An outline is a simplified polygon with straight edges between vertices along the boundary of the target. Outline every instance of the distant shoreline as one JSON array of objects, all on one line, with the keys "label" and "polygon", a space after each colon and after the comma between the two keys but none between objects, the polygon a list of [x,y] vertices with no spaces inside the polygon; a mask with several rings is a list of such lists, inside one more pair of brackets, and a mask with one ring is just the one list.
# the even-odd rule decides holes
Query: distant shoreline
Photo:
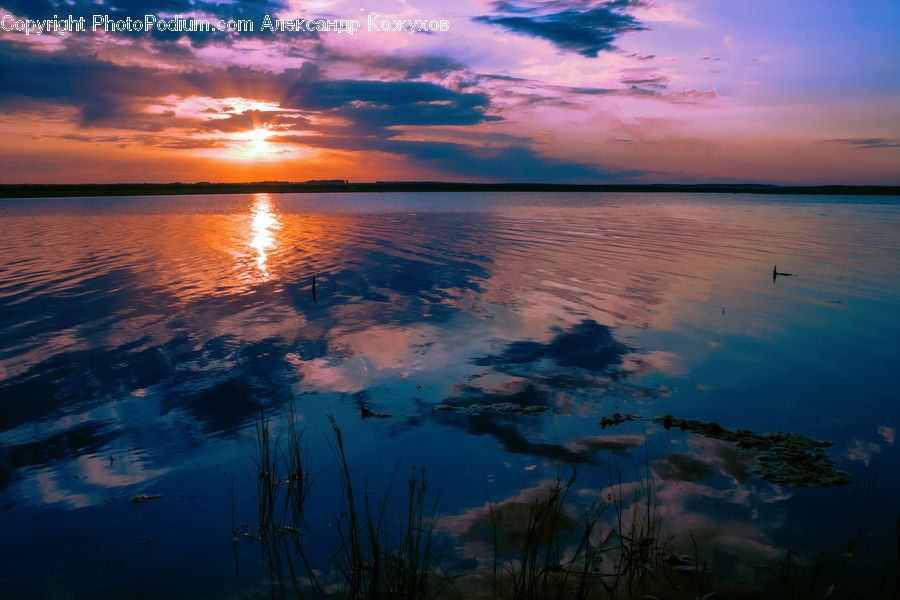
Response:
[{"label": "distant shoreline", "polygon": [[586,184],[497,183],[391,182],[351,183],[347,182],[267,182],[246,183],[165,183],[71,184],[0,184],[0,198],[114,196],[265,193],[430,192],[575,192],[724,193],[834,195],[900,196],[900,186],[836,185],[806,186],[785,186],[758,184]]}]

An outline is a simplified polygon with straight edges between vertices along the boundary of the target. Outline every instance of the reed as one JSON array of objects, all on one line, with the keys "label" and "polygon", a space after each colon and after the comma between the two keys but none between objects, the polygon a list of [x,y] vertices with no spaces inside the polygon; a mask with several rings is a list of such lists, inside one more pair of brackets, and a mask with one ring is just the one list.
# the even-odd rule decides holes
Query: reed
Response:
[{"label": "reed", "polygon": [[272,434],[270,421],[262,411],[256,424],[257,444],[256,454],[258,527],[257,535],[251,534],[248,527],[242,534],[260,543],[265,563],[268,567],[273,596],[302,598],[324,596],[316,571],[312,567],[304,545],[304,538],[310,532],[304,516],[304,506],[307,502],[314,477],[308,465],[307,452],[303,442],[305,432],[296,425],[293,408],[291,405],[285,416],[287,424],[286,446],[282,447],[277,436]]},{"label": "reed", "polygon": [[[286,435],[276,435],[271,422],[262,413],[258,419],[256,452],[258,529],[254,535],[246,525],[241,533],[231,516],[236,545],[242,536],[259,544],[268,572],[272,598],[345,598],[351,600],[425,600],[451,598],[489,598],[493,600],[634,599],[649,597],[706,598],[716,585],[692,535],[693,557],[673,554],[658,508],[659,498],[645,443],[644,460],[632,481],[625,483],[614,453],[609,463],[608,488],[583,502],[579,513],[570,498],[579,473],[574,468],[568,479],[558,477],[527,503],[527,511],[507,514],[509,503],[486,503],[493,551],[450,573],[443,568],[435,551],[438,496],[429,493],[425,468],[411,468],[402,502],[393,504],[391,498],[400,462],[382,496],[375,495],[353,478],[342,431],[329,415],[333,437],[329,441],[337,467],[339,512],[335,516],[337,546],[323,570],[315,570],[310,560],[311,547],[320,558],[323,538],[314,538],[304,512],[316,478],[310,467],[304,430],[298,426],[291,406],[285,415]],[[845,578],[862,538],[855,539],[834,569],[825,566],[824,551],[807,567],[789,546],[772,596],[790,600],[804,598],[855,598],[863,590]],[[896,525],[898,548],[896,564],[886,564],[885,576],[865,589],[866,597],[900,600],[900,563],[900,517]]]},{"label": "reed", "polygon": [[647,594],[654,583],[667,554],[670,540],[662,536],[662,521],[658,513],[658,495],[649,462],[649,453],[645,442],[644,448],[645,456],[643,472],[636,472],[630,496],[626,497],[621,471],[618,467],[615,454],[611,454],[608,476],[612,484],[607,498],[615,513],[615,524],[608,536],[612,543],[609,549],[612,559],[613,570],[605,575],[606,589],[611,598],[642,596]]},{"label": "reed", "polygon": [[357,503],[350,471],[343,442],[343,434],[333,418],[329,416],[335,438],[332,448],[339,469],[343,506],[337,522],[340,544],[331,562],[342,578],[344,597],[352,599],[372,600],[383,598],[412,600],[422,600],[438,597],[451,581],[441,570],[432,547],[436,518],[437,497],[432,501],[428,500],[426,473],[424,468],[413,468],[407,482],[407,493],[404,508],[395,514],[387,510],[396,473],[380,502],[373,500],[368,489],[364,489],[361,502]]},{"label": "reed", "polygon": [[526,600],[566,598],[578,599],[596,597],[599,563],[605,548],[596,542],[596,532],[602,516],[608,507],[598,497],[579,519],[573,520],[567,516],[567,497],[577,477],[575,469],[567,482],[558,477],[549,489],[531,502],[519,553],[505,560],[500,558],[498,527],[498,513],[493,503],[488,503],[493,537],[493,559],[490,569],[492,580],[492,597],[496,599],[521,599]]},{"label": "reed", "polygon": [[[821,547],[811,564],[805,564],[789,544],[780,570],[781,582],[780,598],[784,600],[838,600],[842,599],[851,600],[859,598],[886,600],[900,600],[900,517],[898,515],[895,530],[898,549],[896,560],[885,558],[881,568],[862,556],[865,534],[859,533],[838,557]],[[874,576],[880,568],[880,576]]]}]

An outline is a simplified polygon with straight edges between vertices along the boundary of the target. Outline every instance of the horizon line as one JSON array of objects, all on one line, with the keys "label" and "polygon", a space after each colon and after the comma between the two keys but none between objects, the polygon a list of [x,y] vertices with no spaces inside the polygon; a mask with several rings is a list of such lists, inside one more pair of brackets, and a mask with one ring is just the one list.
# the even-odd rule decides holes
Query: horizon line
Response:
[{"label": "horizon line", "polygon": [[274,193],[357,192],[382,192],[387,191],[414,192],[467,191],[499,192],[504,191],[615,192],[667,192],[688,191],[700,193],[808,194],[829,195],[870,195],[887,196],[900,195],[900,185],[870,184],[829,184],[792,185],[760,183],[614,183],[592,184],[531,182],[494,183],[450,181],[381,181],[352,183],[347,180],[334,180],[219,182],[174,182],[160,183],[138,182],[98,183],[30,183],[0,184],[0,198],[35,197],[134,195],[217,194],[264,192]]}]

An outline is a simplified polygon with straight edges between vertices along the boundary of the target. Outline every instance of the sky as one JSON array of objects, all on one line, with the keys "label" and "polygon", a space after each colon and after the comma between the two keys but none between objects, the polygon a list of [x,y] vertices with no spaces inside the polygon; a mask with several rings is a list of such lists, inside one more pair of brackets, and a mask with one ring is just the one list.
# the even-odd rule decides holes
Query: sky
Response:
[{"label": "sky", "polygon": [[[198,0],[0,0],[0,183],[40,183],[346,180],[601,183],[900,184],[900,1],[882,0],[855,3],[844,0],[544,0],[355,0],[347,1],[243,0],[221,3]],[[254,31],[92,31],[94,15],[115,20],[191,18],[213,24],[237,18],[251,23]],[[85,16],[85,31],[24,31],[26,21]],[[305,30],[315,20],[359,22],[359,31]],[[263,29],[266,20],[304,20],[298,32]]]}]

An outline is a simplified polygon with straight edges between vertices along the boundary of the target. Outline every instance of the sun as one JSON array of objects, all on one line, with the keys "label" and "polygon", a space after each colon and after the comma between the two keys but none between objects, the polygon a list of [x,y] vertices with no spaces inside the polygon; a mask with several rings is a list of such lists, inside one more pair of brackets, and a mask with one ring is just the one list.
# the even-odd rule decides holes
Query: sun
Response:
[{"label": "sun", "polygon": [[262,157],[272,153],[274,151],[271,144],[266,140],[274,134],[271,130],[265,127],[257,127],[252,130],[246,132],[240,135],[242,153],[246,156],[251,157]]}]

